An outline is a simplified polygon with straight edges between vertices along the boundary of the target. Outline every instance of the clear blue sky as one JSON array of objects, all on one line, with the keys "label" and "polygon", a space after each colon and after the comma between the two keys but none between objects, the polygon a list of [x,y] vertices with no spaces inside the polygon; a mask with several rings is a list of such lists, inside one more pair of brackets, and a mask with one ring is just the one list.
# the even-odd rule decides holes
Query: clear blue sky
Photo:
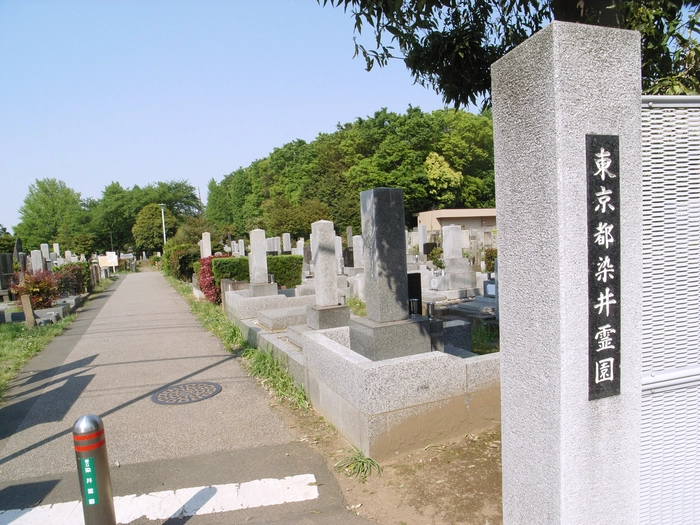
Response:
[{"label": "clear blue sky", "polygon": [[[127,187],[165,180],[186,180],[199,189],[205,201],[207,183],[269,154],[274,148],[299,138],[310,142],[321,132],[333,132],[338,123],[347,123],[383,108],[404,113],[409,104],[430,111],[444,107],[441,97],[433,91],[416,85],[400,60],[386,68],[365,72],[363,58],[354,58],[352,15],[330,7],[320,7],[315,0],[0,0],[0,223],[11,230],[19,221],[18,209],[35,179],[57,178],[85,197],[99,198],[104,187],[114,180]],[[370,46],[370,34],[361,37]]]}]

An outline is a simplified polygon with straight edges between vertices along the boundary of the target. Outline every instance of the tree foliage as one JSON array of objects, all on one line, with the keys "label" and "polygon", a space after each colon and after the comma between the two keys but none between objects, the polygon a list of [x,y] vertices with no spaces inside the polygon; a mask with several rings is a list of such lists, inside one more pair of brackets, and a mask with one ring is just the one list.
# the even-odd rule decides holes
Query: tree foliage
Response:
[{"label": "tree foliage", "polygon": [[425,113],[418,108],[409,107],[406,114],[398,114],[382,109],[371,116],[338,126],[335,133],[320,135],[310,143],[298,140],[275,149],[270,155],[228,175],[219,183],[210,180],[206,217],[220,228],[228,227],[240,235],[260,226],[273,235],[289,232],[294,236],[307,236],[312,222],[322,219],[333,220],[339,232],[350,226],[360,230],[359,193],[364,190],[383,186],[403,188],[407,215],[430,208],[459,207],[494,207],[492,123],[488,114],[479,116],[461,111],[448,109]]},{"label": "tree foliage", "polygon": [[177,220],[174,214],[168,209],[164,208],[162,213],[159,205],[152,203],[143,207],[138,214],[132,230],[135,246],[139,251],[144,250],[149,253],[157,251],[162,251],[164,245],[163,240],[163,217],[165,222],[166,237],[170,237],[175,233],[177,226]]},{"label": "tree foliage", "polygon": [[698,41],[698,10],[700,0],[554,0],[543,2],[535,0],[318,0],[319,4],[342,7],[353,14],[357,35],[367,26],[374,34],[374,46],[367,48],[355,39],[355,54],[364,56],[368,71],[375,65],[384,66],[393,58],[402,59],[416,81],[441,93],[446,103],[460,105],[476,104],[477,98],[490,96],[490,65],[553,19],[638,30],[642,35],[642,75],[645,92],[662,94],[697,93],[700,89],[700,45]]},{"label": "tree foliage", "polygon": [[85,222],[84,209],[81,202],[80,194],[71,189],[62,181],[51,178],[37,180],[29,186],[28,192],[19,211],[21,221],[14,229],[16,235],[22,239],[24,251],[39,249],[41,244],[63,241],[64,246],[72,241],[72,236],[83,231]]},{"label": "tree foliage", "polygon": [[[40,244],[58,242],[63,249],[79,254],[87,254],[109,250],[125,251],[136,246],[133,231],[139,212],[147,205],[166,204],[173,233],[179,223],[190,217],[201,213],[201,205],[194,188],[185,181],[173,181],[159,182],[142,187],[124,188],[117,181],[105,186],[100,199],[81,199],[80,194],[68,187],[63,181],[48,178],[38,180],[31,184],[20,211],[21,222],[15,228],[16,235],[22,239],[25,251],[39,248]],[[158,207],[158,220],[160,225],[160,211]],[[159,244],[162,245],[162,231]]]}]

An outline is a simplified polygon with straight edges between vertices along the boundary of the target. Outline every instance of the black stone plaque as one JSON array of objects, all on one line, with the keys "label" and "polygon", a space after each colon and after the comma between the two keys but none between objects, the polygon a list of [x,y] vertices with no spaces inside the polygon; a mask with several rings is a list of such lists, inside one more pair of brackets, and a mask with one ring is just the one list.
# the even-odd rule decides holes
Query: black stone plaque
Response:
[{"label": "black stone plaque", "polygon": [[343,249],[343,256],[344,266],[346,267],[350,267],[350,268],[354,267],[354,262],[353,249],[352,247],[348,247]]},{"label": "black stone plaque", "polygon": [[620,258],[621,247],[620,222],[620,191],[619,136],[586,135],[588,244],[589,372],[589,401],[620,394],[621,327],[620,314],[622,308]]},{"label": "black stone plaque", "polygon": [[437,243],[430,242],[428,243],[424,243],[423,248],[423,253],[424,255],[429,256],[432,251],[436,248],[438,247]]},{"label": "black stone plaque", "polygon": [[408,281],[408,291],[409,305],[411,299],[418,299],[417,311],[418,313],[422,312],[422,295],[421,274],[418,272],[407,273]]}]

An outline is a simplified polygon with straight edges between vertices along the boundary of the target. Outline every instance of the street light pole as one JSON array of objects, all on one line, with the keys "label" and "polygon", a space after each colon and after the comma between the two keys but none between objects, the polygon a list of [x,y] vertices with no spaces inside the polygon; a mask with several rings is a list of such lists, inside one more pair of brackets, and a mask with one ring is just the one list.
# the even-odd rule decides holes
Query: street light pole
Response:
[{"label": "street light pole", "polygon": [[166,205],[164,204],[157,204],[159,205],[161,209],[162,220],[163,234],[163,238],[164,246],[165,248],[166,240],[166,232],[164,214],[164,209]]}]

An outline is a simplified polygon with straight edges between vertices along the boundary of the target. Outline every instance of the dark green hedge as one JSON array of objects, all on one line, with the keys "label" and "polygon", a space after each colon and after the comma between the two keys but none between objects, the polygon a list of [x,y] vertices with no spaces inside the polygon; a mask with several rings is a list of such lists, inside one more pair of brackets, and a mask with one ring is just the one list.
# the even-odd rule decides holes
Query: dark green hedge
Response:
[{"label": "dark green hedge", "polygon": [[190,280],[194,272],[193,267],[194,263],[199,262],[200,256],[200,252],[199,247],[195,245],[185,244],[178,245],[174,244],[166,244],[163,254],[162,261],[162,270],[164,274],[175,277],[182,280]]},{"label": "dark green hedge", "polygon": [[[281,255],[279,256],[267,256],[268,273],[275,275],[275,279],[280,287],[292,288],[301,284],[303,261],[303,257],[296,255]],[[222,279],[231,279],[239,281],[249,281],[249,274],[248,257],[228,257],[213,259],[212,268],[216,284],[219,288]]]},{"label": "dark green hedge", "polygon": [[248,257],[227,257],[225,258],[217,258],[212,260],[212,269],[214,276],[216,286],[220,288],[221,279],[230,279],[238,281],[249,281],[249,272]]},{"label": "dark green hedge", "polygon": [[268,270],[268,274],[275,274],[275,280],[280,287],[284,286],[289,289],[301,284],[303,264],[303,256],[295,255],[281,255],[277,256],[267,256]]}]

